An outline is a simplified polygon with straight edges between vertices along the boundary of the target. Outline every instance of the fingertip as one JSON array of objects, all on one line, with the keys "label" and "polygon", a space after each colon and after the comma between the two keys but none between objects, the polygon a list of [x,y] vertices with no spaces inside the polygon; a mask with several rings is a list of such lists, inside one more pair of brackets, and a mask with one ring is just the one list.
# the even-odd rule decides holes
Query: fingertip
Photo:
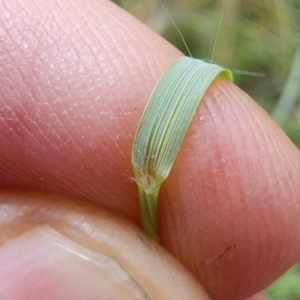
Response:
[{"label": "fingertip", "polygon": [[248,96],[232,84],[220,78],[213,83],[206,95],[195,116],[171,173],[163,187],[159,206],[160,214],[160,234],[162,244],[188,266],[205,286],[214,299],[237,299],[258,292],[273,281],[299,258],[300,241],[298,233],[300,227],[299,216],[299,193],[300,156],[298,150],[264,111]]},{"label": "fingertip", "polygon": [[127,179],[131,173],[130,153],[135,132],[141,115],[151,91],[161,74],[174,59],[181,55],[179,51],[132,16],[109,1],[55,1],[41,1],[27,0],[22,2],[5,0],[0,3],[1,14],[0,21],[1,27],[6,29],[1,39],[0,60],[1,77],[0,82],[1,98],[0,133],[0,186],[6,188],[23,188],[54,192],[83,198],[122,213],[135,222],[139,223],[139,215],[136,186]]}]

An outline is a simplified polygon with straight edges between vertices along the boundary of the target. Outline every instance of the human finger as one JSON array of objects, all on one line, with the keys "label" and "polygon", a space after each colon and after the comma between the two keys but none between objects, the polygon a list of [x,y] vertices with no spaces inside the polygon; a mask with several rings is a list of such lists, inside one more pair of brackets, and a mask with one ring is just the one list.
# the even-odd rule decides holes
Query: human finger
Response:
[{"label": "human finger", "polygon": [[148,238],[134,226],[117,215],[82,201],[62,196],[29,192],[23,192],[1,191],[0,196],[0,225],[1,229],[0,238],[0,299],[7,299],[147,299],[190,299],[210,300],[200,285],[190,273],[159,245]]},{"label": "human finger", "polygon": [[[73,2],[63,1],[59,5],[54,1],[21,3],[2,1],[2,11],[6,11],[1,21],[6,34],[2,36],[1,73],[5,74],[1,81],[1,187],[37,189],[75,196],[98,203],[124,215],[137,223],[139,219],[137,192],[133,182],[129,182],[131,146],[137,125],[150,93],[159,77],[166,68],[180,53],[152,32],[108,1]],[[162,244],[188,266],[216,299],[233,299],[256,292],[269,283],[299,257],[299,238],[296,234],[300,224],[295,217],[298,213],[299,177],[299,152],[272,121],[252,100],[233,85],[218,78],[210,88],[192,123],[174,167],[161,192],[159,224]]]}]

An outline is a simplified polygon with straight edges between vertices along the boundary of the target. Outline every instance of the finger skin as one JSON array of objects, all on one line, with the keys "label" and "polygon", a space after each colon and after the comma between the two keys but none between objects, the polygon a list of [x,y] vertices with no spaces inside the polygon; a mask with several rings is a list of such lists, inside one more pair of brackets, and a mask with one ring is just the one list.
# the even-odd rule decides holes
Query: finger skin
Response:
[{"label": "finger skin", "polygon": [[0,71],[1,75],[0,90],[0,105],[1,109],[0,126],[1,135],[0,140],[0,186],[13,188],[17,187],[51,191],[88,199],[120,212],[135,222],[139,221],[137,194],[135,184],[131,179],[131,148],[135,132],[142,112],[149,96],[160,75],[173,60],[180,55],[179,51],[109,1],[55,1],[4,1],[0,1],[1,27],[6,31],[1,37]]},{"label": "finger skin", "polygon": [[0,299],[43,299],[47,300],[58,299],[74,300],[111,299],[134,300],[149,299],[166,300],[170,299],[179,300],[210,300],[193,275],[159,245],[142,233],[138,228],[116,214],[99,208],[95,205],[87,205],[84,201],[59,195],[30,192],[23,192],[1,191],[0,196],[0,254]]},{"label": "finger skin", "polygon": [[[130,154],[135,131],[148,98],[156,82],[167,66],[181,54],[169,44],[110,2],[102,1],[6,1],[0,2],[1,24],[0,75],[0,186],[4,188],[23,188],[53,192],[79,197],[99,204],[122,214],[134,222],[139,223],[138,203],[136,186],[131,180]],[[222,79],[217,79],[209,89],[192,122],[170,176],[162,187],[159,208],[159,225],[162,244],[195,273],[214,299],[241,299],[256,293],[272,281],[299,257],[299,229],[300,159],[298,150],[254,101],[232,84]]]},{"label": "finger skin", "polygon": [[[267,282],[272,282],[299,258],[300,241],[299,232],[299,190],[300,184],[299,151],[261,108],[246,95],[221,78],[212,85],[209,93],[198,111],[170,176],[162,190],[160,212],[161,216],[160,235],[163,244],[194,272],[216,299],[232,299],[239,288],[239,299],[264,288]],[[247,283],[242,287],[241,282]]]}]

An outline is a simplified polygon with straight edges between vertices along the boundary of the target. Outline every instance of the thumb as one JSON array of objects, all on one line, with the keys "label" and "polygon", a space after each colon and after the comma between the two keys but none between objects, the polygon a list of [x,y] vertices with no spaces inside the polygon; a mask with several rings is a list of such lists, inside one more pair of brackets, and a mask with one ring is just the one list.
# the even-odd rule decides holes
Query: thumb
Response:
[{"label": "thumb", "polygon": [[0,225],[1,229],[0,238],[0,299],[73,299],[126,299],[130,300],[147,299],[208,300],[209,298],[193,276],[163,249],[157,244],[147,238],[135,227],[113,213],[105,211],[94,205],[66,197],[46,194],[2,191],[0,195],[0,212]]}]

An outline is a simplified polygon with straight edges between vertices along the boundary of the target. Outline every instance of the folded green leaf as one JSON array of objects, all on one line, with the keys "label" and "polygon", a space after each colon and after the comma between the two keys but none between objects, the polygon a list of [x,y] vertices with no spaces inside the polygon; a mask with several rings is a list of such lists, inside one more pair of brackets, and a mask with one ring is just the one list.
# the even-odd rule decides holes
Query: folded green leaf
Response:
[{"label": "folded green leaf", "polygon": [[219,75],[232,80],[231,72],[216,65],[188,57],[181,57],[174,62],[166,71],[162,76],[151,95],[140,122],[133,145],[132,154],[132,164],[134,176],[138,187],[142,222],[145,232],[155,239],[158,239],[157,216],[157,208],[159,188],[168,175],[173,165],[188,127],[199,104],[212,81]]}]

